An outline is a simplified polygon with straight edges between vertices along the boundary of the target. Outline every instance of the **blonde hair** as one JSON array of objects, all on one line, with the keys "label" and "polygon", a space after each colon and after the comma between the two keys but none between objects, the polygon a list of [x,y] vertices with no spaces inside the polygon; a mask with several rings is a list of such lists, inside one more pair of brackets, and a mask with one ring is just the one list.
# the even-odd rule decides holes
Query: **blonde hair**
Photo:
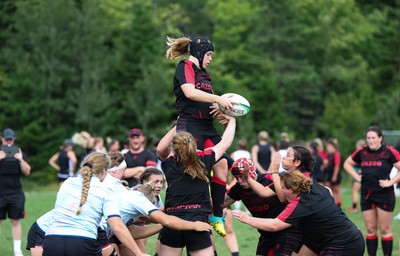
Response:
[{"label": "blonde hair", "polygon": [[167,37],[166,44],[167,42],[168,48],[166,52],[166,58],[170,60],[172,60],[180,57],[189,54],[189,46],[192,40],[190,38],[184,37],[176,38]]},{"label": "blonde hair", "polygon": [[81,213],[83,204],[85,203],[87,199],[90,186],[90,180],[93,175],[98,175],[102,173],[109,168],[111,161],[107,154],[97,152],[93,152],[86,157],[84,162],[80,170],[80,174],[82,175],[83,179],[82,186],[82,190],[80,203],[76,213],[78,215]]},{"label": "blonde hair", "polygon": [[310,186],[313,184],[312,180],[306,177],[302,172],[296,170],[294,171],[288,171],[281,175],[280,179],[283,186],[288,189],[292,189],[294,194],[295,193],[301,193],[309,191]]},{"label": "blonde hair", "polygon": [[142,193],[148,200],[154,204],[156,201],[156,197],[153,191],[155,187],[155,185],[151,182],[150,182],[146,184],[140,184],[140,183],[130,189],[133,191],[138,191]]},{"label": "blonde hair", "polygon": [[267,131],[260,131],[258,135],[258,139],[260,140],[264,140],[267,141],[269,136]]},{"label": "blonde hair", "polygon": [[178,131],[172,140],[172,148],[175,154],[177,162],[182,164],[184,169],[184,173],[185,173],[192,177],[192,179],[198,178],[203,180],[208,181],[207,172],[206,168],[203,162],[200,161],[197,154],[197,146],[196,142],[191,134],[187,132],[182,131]]},{"label": "blonde hair", "polygon": [[122,153],[118,152],[108,151],[107,154],[109,157],[111,161],[110,168],[120,165],[125,159]]}]

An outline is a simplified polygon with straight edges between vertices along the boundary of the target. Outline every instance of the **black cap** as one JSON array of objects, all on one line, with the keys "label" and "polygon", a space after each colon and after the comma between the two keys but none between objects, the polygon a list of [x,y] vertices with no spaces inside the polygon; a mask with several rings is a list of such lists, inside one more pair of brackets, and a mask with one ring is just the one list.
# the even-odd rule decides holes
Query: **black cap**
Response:
[{"label": "black cap", "polygon": [[12,129],[8,128],[7,128],[3,130],[2,137],[5,139],[15,139],[15,133]]}]

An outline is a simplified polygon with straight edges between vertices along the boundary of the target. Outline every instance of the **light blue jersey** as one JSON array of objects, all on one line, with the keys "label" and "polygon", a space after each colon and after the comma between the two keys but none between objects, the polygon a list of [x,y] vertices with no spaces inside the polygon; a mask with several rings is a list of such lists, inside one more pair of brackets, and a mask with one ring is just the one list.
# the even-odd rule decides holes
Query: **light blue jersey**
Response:
[{"label": "light blue jersey", "polygon": [[91,178],[87,201],[83,204],[81,213],[78,216],[76,213],[80,203],[82,191],[82,185],[83,177],[79,175],[76,177],[72,177],[66,180],[60,188],[57,197],[51,223],[46,232],[46,236],[54,235],[71,236],[97,239],[97,230],[102,217],[108,218],[118,216],[120,216],[118,206],[113,199],[107,187],[102,184],[99,179],[95,176]]},{"label": "light blue jersey", "polygon": [[[141,192],[128,190],[122,185],[121,181],[115,178],[108,174],[103,182],[109,188],[113,190],[113,194],[118,204],[119,209],[121,218],[124,224],[128,226],[135,221],[142,215],[148,216],[152,212],[159,209],[149,201]],[[113,235],[108,225],[104,219],[103,219],[100,225],[100,228],[106,231],[109,238]]]}]

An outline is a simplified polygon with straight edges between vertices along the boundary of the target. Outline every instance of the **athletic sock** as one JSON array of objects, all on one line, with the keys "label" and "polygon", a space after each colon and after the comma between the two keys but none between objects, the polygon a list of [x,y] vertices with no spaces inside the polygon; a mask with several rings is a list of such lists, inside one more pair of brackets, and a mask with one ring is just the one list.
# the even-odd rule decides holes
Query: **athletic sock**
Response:
[{"label": "athletic sock", "polygon": [[381,237],[381,242],[383,253],[384,256],[387,256],[392,255],[393,245],[393,236],[389,236],[391,237]]},{"label": "athletic sock", "polygon": [[211,186],[211,194],[213,206],[213,212],[214,216],[218,217],[222,217],[223,215],[223,204],[225,196],[226,190],[226,182],[219,179],[215,177],[213,177],[211,181],[210,188]]},{"label": "athletic sock", "polygon": [[374,236],[366,236],[366,240],[367,250],[369,256],[376,256],[376,254],[378,243],[378,239],[377,235],[372,235]]},{"label": "athletic sock", "polygon": [[21,240],[13,240],[14,250],[14,255],[23,255],[21,249]]},{"label": "athletic sock", "polygon": [[355,202],[353,202],[353,209],[357,209],[357,203]]},{"label": "athletic sock", "polygon": [[230,255],[235,256],[240,256],[239,253],[240,252],[234,252]]}]

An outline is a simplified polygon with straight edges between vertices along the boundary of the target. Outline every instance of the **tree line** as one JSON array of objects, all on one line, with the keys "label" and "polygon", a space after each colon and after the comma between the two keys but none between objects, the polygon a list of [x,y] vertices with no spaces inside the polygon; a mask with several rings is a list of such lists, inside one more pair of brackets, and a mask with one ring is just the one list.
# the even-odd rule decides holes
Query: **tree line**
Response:
[{"label": "tree line", "polygon": [[257,132],[267,130],[274,141],[281,132],[288,132],[293,139],[309,140],[316,137],[337,138],[343,155],[351,153],[357,139],[364,137],[364,130],[371,124],[378,124],[385,130],[400,129],[400,2],[395,0],[326,0],[322,1],[208,0],[203,1],[163,0],[2,0],[0,5],[0,128],[12,127],[17,133],[17,141],[27,153],[34,172],[51,172],[47,161],[64,139],[83,129],[96,136],[109,136],[124,142],[128,130],[133,127],[142,128],[149,140],[162,137],[171,122],[176,119],[175,98],[172,89],[172,80],[177,62],[165,59],[166,37],[194,36],[206,36],[214,42],[215,50],[212,62],[208,69],[212,76],[214,89],[217,94],[233,92],[243,95],[251,104],[251,112],[238,120],[237,138],[245,138],[255,144]]}]

